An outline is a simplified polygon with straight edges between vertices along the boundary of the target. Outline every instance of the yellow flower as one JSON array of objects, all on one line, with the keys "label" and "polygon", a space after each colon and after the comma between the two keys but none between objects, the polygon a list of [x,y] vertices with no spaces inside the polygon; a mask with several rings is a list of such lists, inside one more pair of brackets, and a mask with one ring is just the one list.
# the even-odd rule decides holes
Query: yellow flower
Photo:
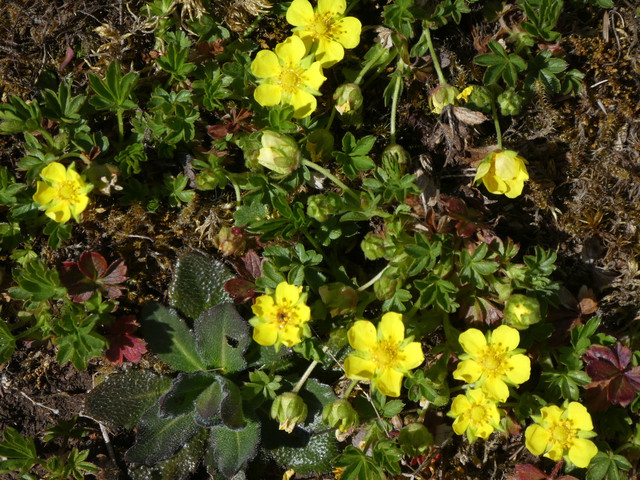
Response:
[{"label": "yellow flower", "polygon": [[528,381],[530,374],[530,359],[516,350],[521,338],[517,330],[503,324],[485,336],[479,329],[471,328],[459,335],[459,341],[466,354],[460,356],[461,360],[453,374],[454,378],[470,384],[475,383],[487,396],[495,401],[504,402],[509,396],[509,390],[507,384],[518,385]]},{"label": "yellow flower", "polygon": [[541,408],[541,415],[533,419],[537,422],[528,427],[525,432],[526,447],[534,455],[543,455],[551,460],[558,461],[564,457],[581,469],[587,467],[598,451],[596,444],[586,439],[595,436],[591,416],[583,405],[577,402],[570,402],[566,410],[554,405]]},{"label": "yellow flower", "polygon": [[81,213],[87,207],[89,200],[87,194],[91,189],[93,185],[87,185],[82,178],[74,169],[73,164],[66,168],[58,162],[52,162],[41,171],[40,176],[44,181],[37,181],[37,191],[33,196],[33,200],[38,203],[48,217],[59,223],[67,222],[72,216],[77,222]]},{"label": "yellow flower", "polygon": [[316,109],[317,103],[314,95],[319,95],[318,89],[327,78],[323,76],[321,63],[317,61],[311,63],[309,58],[303,60],[306,54],[306,48],[302,40],[296,36],[292,36],[276,46],[274,52],[270,50],[263,50],[257,53],[251,64],[251,71],[260,81],[260,85],[254,90],[254,98],[261,106],[273,106],[281,103],[294,106],[294,117],[301,118],[308,116]]},{"label": "yellow flower", "polygon": [[295,27],[294,31],[304,42],[308,49],[311,49],[313,44],[317,44],[315,55],[316,59],[321,62],[323,67],[330,67],[344,58],[344,48],[354,48],[359,44],[361,29],[361,23],[356,17],[343,17],[346,7],[346,0],[319,0],[315,13],[312,6],[308,0],[293,0],[286,14],[287,21]]},{"label": "yellow flower", "polygon": [[451,409],[447,414],[455,419],[452,428],[456,434],[461,435],[466,434],[469,441],[472,442],[479,438],[487,439],[492,432],[497,428],[499,428],[500,416],[496,403],[489,399],[481,389],[473,389],[467,391],[465,395],[459,395],[454,398]]},{"label": "yellow flower", "polygon": [[403,377],[410,370],[419,366],[425,359],[419,342],[412,342],[412,337],[405,339],[404,334],[404,326],[401,314],[390,312],[383,315],[377,329],[371,322],[364,320],[356,321],[348,332],[349,343],[356,351],[350,354],[344,361],[346,376],[351,379],[360,380],[371,380],[373,386],[386,396],[399,397]]},{"label": "yellow flower", "polygon": [[504,194],[510,198],[514,198],[518,196],[522,193],[524,182],[530,178],[526,168],[526,160],[518,155],[516,151],[506,150],[492,153],[483,159],[477,167],[477,171],[474,182],[482,181],[482,182],[490,193],[499,194]]},{"label": "yellow flower", "polygon": [[250,320],[250,324],[254,327],[253,338],[258,344],[265,346],[276,345],[277,349],[281,344],[290,347],[301,342],[303,337],[309,336],[310,332],[307,323],[310,319],[310,309],[306,304],[306,294],[302,294],[302,287],[297,287],[282,281],[276,288],[274,295],[264,295],[257,298],[252,308],[255,317]]},{"label": "yellow flower", "polygon": [[473,92],[474,88],[473,84],[472,86],[468,86],[464,89],[457,95],[456,99],[466,103]]}]

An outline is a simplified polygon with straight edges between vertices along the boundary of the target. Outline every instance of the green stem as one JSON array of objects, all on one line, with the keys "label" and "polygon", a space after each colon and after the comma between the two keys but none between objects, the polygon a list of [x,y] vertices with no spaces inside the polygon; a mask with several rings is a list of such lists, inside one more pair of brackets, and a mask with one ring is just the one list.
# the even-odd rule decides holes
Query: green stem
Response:
[{"label": "green stem", "polygon": [[367,289],[368,288],[381,278],[384,273],[389,267],[389,265],[382,269],[382,270],[366,283],[360,287],[355,291],[360,292],[361,292]]},{"label": "green stem", "polygon": [[382,47],[375,56],[365,63],[358,75],[354,81],[355,85],[360,85],[365,75],[371,68],[380,58],[387,51]]},{"label": "green stem", "polygon": [[498,149],[502,149],[502,137],[501,130],[499,122],[499,118],[497,112],[495,100],[494,102],[493,99],[491,105],[495,128],[496,132]]},{"label": "green stem", "polygon": [[236,210],[240,207],[242,199],[241,195],[241,191],[239,185],[233,180],[231,176],[227,175],[227,178],[232,185],[233,186],[236,198]]},{"label": "green stem", "polygon": [[446,81],[440,66],[440,64],[433,45],[430,33],[430,29],[428,27],[423,30],[423,34],[427,40],[427,44],[430,54],[432,58],[433,64],[437,74],[440,86],[447,85],[447,81]]},{"label": "green stem", "polygon": [[319,362],[315,360],[309,365],[309,366],[303,374],[302,376],[292,390],[292,393],[298,393],[312,372],[313,370]]},{"label": "green stem", "polygon": [[343,16],[347,16],[347,15],[351,10],[354,7],[359,3],[359,0],[355,0],[349,5],[348,5],[343,14]]},{"label": "green stem", "polygon": [[355,387],[359,382],[358,380],[352,380],[351,382],[345,391],[343,397],[344,398],[348,399],[348,398]]},{"label": "green stem", "polygon": [[395,146],[396,142],[396,126],[397,106],[399,98],[403,85],[402,77],[402,73],[404,69],[405,64],[401,58],[399,58],[396,68],[401,74],[394,78],[395,83],[392,95],[391,109],[390,126],[390,144]]},{"label": "green stem", "polygon": [[119,109],[116,112],[117,116],[118,128],[118,135],[119,143],[122,144],[124,136],[123,114],[123,110]]},{"label": "green stem", "polygon": [[321,247],[316,241],[309,233],[305,228],[302,232],[307,240],[310,242],[313,247],[318,253],[322,251]]},{"label": "green stem", "polygon": [[355,200],[359,202],[360,200],[359,196],[352,190],[326,169],[309,160],[303,159],[302,164],[310,168],[315,170],[323,175],[329,179],[335,184],[340,187],[343,191],[349,195]]},{"label": "green stem", "polygon": [[336,110],[337,109],[333,108],[331,110],[330,116],[328,120],[325,128],[327,129],[325,130],[330,130],[332,124],[335,117]]},{"label": "green stem", "polygon": [[253,33],[253,32],[259,23],[260,23],[264,16],[264,14],[259,14],[255,19],[246,31],[243,33],[242,38],[246,38]]},{"label": "green stem", "polygon": [[49,144],[49,145],[53,147],[54,145],[54,140],[52,135],[47,131],[43,129],[42,130],[38,130],[38,131]]}]

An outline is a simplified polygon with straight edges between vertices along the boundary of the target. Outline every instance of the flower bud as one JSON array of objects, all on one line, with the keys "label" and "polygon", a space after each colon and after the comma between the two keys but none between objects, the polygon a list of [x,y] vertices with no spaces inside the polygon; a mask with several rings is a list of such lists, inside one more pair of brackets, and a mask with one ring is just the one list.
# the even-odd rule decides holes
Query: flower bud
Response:
[{"label": "flower bud", "polygon": [[412,423],[405,426],[400,432],[398,439],[398,441],[404,453],[411,457],[416,457],[425,454],[428,449],[433,443],[433,436],[425,426],[421,423]]},{"label": "flower bud", "polygon": [[520,294],[514,294],[505,302],[504,317],[504,323],[520,330],[526,329],[531,325],[539,322],[541,319],[540,305],[537,299]]},{"label": "flower bud", "polygon": [[214,238],[213,241],[214,245],[218,248],[223,256],[227,256],[241,253],[246,246],[245,236],[243,235],[242,230],[236,227],[222,227]]},{"label": "flower bud", "polygon": [[492,94],[490,90],[486,87],[482,86],[473,86],[473,89],[465,100],[464,106],[470,109],[487,113],[491,111],[492,98]]},{"label": "flower bud", "polygon": [[333,151],[334,143],[334,137],[327,129],[315,129],[312,133],[307,136],[306,143],[306,148],[310,155],[312,162],[320,163],[325,159],[330,159]]},{"label": "flower bud", "polygon": [[295,393],[291,392],[285,392],[274,399],[271,409],[271,418],[279,422],[279,429],[291,433],[295,427],[306,419],[308,410],[306,405],[301,397]]},{"label": "flower bud", "polygon": [[344,315],[355,312],[358,301],[358,295],[355,289],[338,282],[328,284],[324,285],[319,288],[319,293],[322,300],[329,310],[332,317],[335,317],[339,315]]},{"label": "flower bud", "polygon": [[332,428],[337,428],[342,433],[343,433],[358,426],[359,422],[359,415],[347,399],[340,399],[336,401],[328,404],[323,408],[322,415],[322,421]]},{"label": "flower bud", "polygon": [[406,150],[401,146],[397,144],[393,144],[386,147],[382,154],[382,167],[390,174],[397,177],[403,175],[410,160],[410,156]]},{"label": "flower bud", "polygon": [[338,206],[341,201],[335,194],[320,194],[309,197],[307,200],[307,215],[321,223],[326,222],[331,214],[335,213]]},{"label": "flower bud", "polygon": [[302,156],[300,150],[295,140],[288,136],[267,130],[263,132],[261,139],[261,146],[257,160],[259,164],[277,173],[284,175],[288,175],[300,166]]},{"label": "flower bud", "polygon": [[381,258],[385,255],[385,241],[382,235],[371,232],[369,232],[361,242],[361,247],[364,254],[367,259],[371,260],[375,260]]},{"label": "flower bud", "polygon": [[458,89],[449,85],[441,85],[432,91],[429,96],[429,102],[433,113],[440,114],[445,106],[454,104],[458,95],[460,93]]},{"label": "flower bud", "polygon": [[396,267],[391,267],[386,269],[380,279],[374,283],[374,292],[379,300],[387,300],[392,298],[396,291],[402,287],[403,283],[403,279],[401,274]]},{"label": "flower bud", "polygon": [[352,112],[356,112],[361,109],[363,102],[363,96],[359,85],[352,83],[347,83],[339,86],[335,91],[333,97],[336,110],[342,115]]},{"label": "flower bud", "polygon": [[500,106],[501,112],[504,115],[518,115],[522,108],[524,102],[524,98],[513,90],[506,90],[497,96],[497,101]]}]

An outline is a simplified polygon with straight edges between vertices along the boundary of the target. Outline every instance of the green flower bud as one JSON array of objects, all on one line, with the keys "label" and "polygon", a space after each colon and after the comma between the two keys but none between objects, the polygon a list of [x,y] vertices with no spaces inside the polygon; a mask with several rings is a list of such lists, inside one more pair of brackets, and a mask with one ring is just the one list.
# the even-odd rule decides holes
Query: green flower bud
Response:
[{"label": "green flower bud", "polygon": [[522,108],[524,101],[523,97],[513,90],[507,90],[498,95],[497,100],[503,115],[518,115]]},{"label": "green flower bud", "polygon": [[381,258],[385,255],[385,240],[380,234],[376,234],[370,231],[361,242],[361,247],[366,258],[370,260],[375,260]]},{"label": "green flower bud", "polygon": [[222,227],[214,238],[213,241],[214,245],[218,248],[223,256],[227,256],[241,253],[245,249],[246,245],[245,237],[243,234],[241,229],[237,227]]},{"label": "green flower bud", "polygon": [[333,151],[334,143],[334,137],[327,129],[317,129],[307,136],[306,143],[306,148],[310,155],[312,162],[320,163],[325,159],[330,159]]},{"label": "green flower bud", "polygon": [[288,175],[300,166],[302,156],[299,147],[295,140],[291,137],[267,130],[263,132],[261,139],[261,146],[257,160],[259,164],[277,173],[284,175]]},{"label": "green flower bud", "polygon": [[322,415],[322,421],[332,428],[336,428],[343,433],[358,426],[359,422],[359,415],[347,399],[340,399],[336,401],[328,404],[323,408]]},{"label": "green flower bud", "polygon": [[382,154],[382,166],[388,173],[398,177],[404,174],[405,171],[410,160],[410,156],[406,150],[401,146],[397,144],[386,146]]},{"label": "green flower bud", "polygon": [[335,317],[339,315],[344,315],[355,312],[358,301],[358,295],[355,289],[338,282],[328,284],[324,285],[319,288],[319,293],[323,303],[327,306],[332,317]]},{"label": "green flower bud", "polygon": [[537,299],[520,294],[514,294],[505,302],[504,317],[504,323],[513,327],[519,330],[523,330],[527,328],[531,325],[540,322],[541,318],[540,304]]},{"label": "green flower bud", "polygon": [[339,86],[335,91],[333,97],[336,110],[342,115],[352,112],[356,112],[361,109],[363,102],[363,96],[359,85],[352,83],[348,83]]},{"label": "green flower bud", "polygon": [[442,85],[432,91],[429,96],[429,102],[433,113],[440,114],[445,106],[454,104],[458,95],[460,93],[458,89],[449,85]]},{"label": "green flower bud", "polygon": [[386,270],[378,281],[374,283],[374,292],[379,300],[386,300],[391,299],[396,291],[402,287],[403,283],[403,277],[397,268],[391,267]]},{"label": "green flower bud", "polygon": [[286,392],[276,397],[273,402],[271,409],[271,418],[279,422],[279,429],[291,433],[295,427],[306,419],[308,411],[306,405],[301,397],[295,393],[291,392]]},{"label": "green flower bud", "polygon": [[472,90],[466,99],[464,106],[470,109],[487,113],[491,112],[492,96],[491,91],[487,87],[481,86],[474,86]]},{"label": "green flower bud", "polygon": [[334,194],[319,194],[309,197],[307,200],[307,215],[321,223],[326,222],[331,214],[335,213],[340,203],[342,203],[340,197]]},{"label": "green flower bud", "polygon": [[412,423],[405,426],[400,432],[398,439],[398,441],[404,453],[411,457],[416,457],[425,454],[428,449],[433,443],[433,436],[425,426],[421,423]]}]

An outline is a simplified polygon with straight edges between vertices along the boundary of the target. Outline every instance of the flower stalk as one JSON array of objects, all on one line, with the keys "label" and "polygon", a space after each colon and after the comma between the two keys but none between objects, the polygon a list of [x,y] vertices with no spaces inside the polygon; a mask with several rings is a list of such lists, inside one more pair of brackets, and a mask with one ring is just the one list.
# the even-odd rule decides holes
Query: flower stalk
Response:
[{"label": "flower stalk", "polygon": [[303,159],[301,163],[309,168],[313,169],[325,176],[355,200],[359,202],[360,200],[359,196],[352,190],[326,169],[317,164],[306,159]]}]

